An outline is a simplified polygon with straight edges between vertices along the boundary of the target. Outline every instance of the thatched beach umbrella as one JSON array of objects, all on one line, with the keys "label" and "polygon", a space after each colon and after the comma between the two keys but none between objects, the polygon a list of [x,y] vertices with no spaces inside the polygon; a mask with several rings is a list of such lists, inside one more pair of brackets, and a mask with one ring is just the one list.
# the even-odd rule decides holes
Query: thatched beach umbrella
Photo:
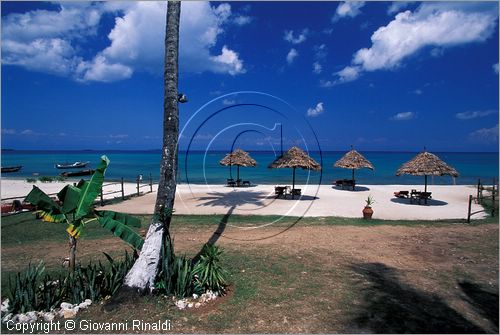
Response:
[{"label": "thatched beach umbrella", "polygon": [[355,169],[367,168],[373,170],[374,168],[370,161],[369,161],[362,155],[355,150],[353,149],[347,153],[333,165],[335,167],[348,169],[352,169],[352,178],[354,181]]},{"label": "thatched beach umbrella", "polygon": [[[321,166],[313,159],[309,155],[299,148],[294,146],[287,151],[283,156],[279,157],[268,166],[270,168],[293,168],[293,184],[292,189],[296,188],[295,187],[295,172],[296,168],[311,170],[321,170]],[[293,193],[292,196],[293,199]]]},{"label": "thatched beach umbrella", "polygon": [[232,152],[227,154],[220,162],[221,165],[226,166],[237,166],[237,180],[239,180],[239,170],[240,166],[247,167],[254,167],[257,165],[256,161],[252,158],[250,156],[246,151],[240,149],[236,149],[236,150]]},{"label": "thatched beach umbrella", "polygon": [[396,176],[403,174],[407,174],[421,176],[425,176],[425,188],[424,192],[427,192],[427,176],[438,176],[449,175],[455,177],[459,176],[458,172],[452,167],[448,165],[435,155],[426,151],[420,153],[415,157],[411,160],[403,164],[396,172]]}]

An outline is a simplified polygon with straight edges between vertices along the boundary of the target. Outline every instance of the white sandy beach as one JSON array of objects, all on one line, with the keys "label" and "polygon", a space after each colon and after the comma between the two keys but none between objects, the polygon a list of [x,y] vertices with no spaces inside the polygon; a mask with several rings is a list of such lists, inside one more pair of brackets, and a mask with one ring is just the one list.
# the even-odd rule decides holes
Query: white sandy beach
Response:
[{"label": "white sandy beach", "polygon": [[[361,217],[366,198],[370,195],[377,201],[373,206],[374,218],[395,220],[400,219],[419,219],[426,220],[449,219],[463,219],[467,217],[468,196],[475,193],[474,186],[455,185],[457,186],[428,185],[428,191],[432,192],[432,199],[425,205],[411,204],[409,199],[398,199],[393,196],[394,191],[415,189],[423,191],[423,185],[358,185],[356,191],[343,190],[327,185],[297,185],[302,191],[303,196],[299,199],[292,200],[290,196],[285,199],[275,198],[273,185],[260,185],[243,188],[233,188],[220,185],[194,185],[182,184],[177,186],[177,194],[175,202],[175,214],[226,214],[231,210],[232,214],[249,215],[277,215],[319,217],[326,216],[353,217]],[[153,192],[113,205],[105,206],[104,209],[119,211],[134,214],[152,214],[156,195],[156,186],[153,186]],[[1,179],[1,199],[17,196],[25,196],[34,185],[22,180]],[[66,183],[62,182],[44,183],[39,182],[35,184],[47,193],[57,193]],[[136,193],[136,184],[125,183],[125,194]],[[120,190],[121,185],[105,186],[104,193]],[[471,211],[480,211],[482,207],[473,203]],[[119,197],[120,193],[106,195],[105,199]],[[473,220],[484,217],[485,213],[473,215]],[[149,186],[141,189],[144,193],[149,191]]]}]

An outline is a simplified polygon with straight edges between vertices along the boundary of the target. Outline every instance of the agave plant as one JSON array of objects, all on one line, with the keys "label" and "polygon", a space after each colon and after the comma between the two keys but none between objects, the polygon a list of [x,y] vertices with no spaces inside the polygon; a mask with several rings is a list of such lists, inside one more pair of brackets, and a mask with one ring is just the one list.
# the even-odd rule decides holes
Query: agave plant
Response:
[{"label": "agave plant", "polygon": [[75,265],[75,257],[77,240],[86,224],[93,221],[98,221],[102,227],[111,231],[114,235],[119,237],[136,249],[141,250],[143,243],[143,239],[133,230],[129,227],[140,227],[140,220],[132,216],[126,214],[110,211],[98,211],[93,208],[93,203],[100,192],[104,179],[105,171],[109,163],[109,159],[103,155],[100,163],[91,177],[90,181],[81,180],[76,186],[70,185],[65,186],[57,195],[61,205],[57,203],[35,185],[24,201],[31,203],[37,207],[37,217],[47,222],[66,223],[70,241],[70,268],[73,272]]}]

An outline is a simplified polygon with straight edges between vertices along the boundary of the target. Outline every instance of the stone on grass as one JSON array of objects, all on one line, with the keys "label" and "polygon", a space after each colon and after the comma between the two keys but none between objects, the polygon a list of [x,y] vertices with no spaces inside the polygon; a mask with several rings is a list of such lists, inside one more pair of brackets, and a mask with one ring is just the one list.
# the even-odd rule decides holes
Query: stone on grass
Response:
[{"label": "stone on grass", "polygon": [[73,318],[75,315],[76,317],[77,311],[74,310],[76,309],[67,309],[62,311],[63,312],[63,316],[65,319],[69,318]]}]

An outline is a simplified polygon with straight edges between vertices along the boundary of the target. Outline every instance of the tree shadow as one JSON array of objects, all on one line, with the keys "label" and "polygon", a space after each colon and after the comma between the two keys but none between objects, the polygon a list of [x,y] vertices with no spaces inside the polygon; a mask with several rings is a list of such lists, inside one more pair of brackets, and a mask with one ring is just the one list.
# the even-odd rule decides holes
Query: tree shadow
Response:
[{"label": "tree shadow", "polygon": [[370,188],[363,186],[358,186],[356,185],[354,190],[351,189],[353,188],[344,188],[343,190],[341,186],[339,186],[333,185],[332,188],[336,190],[342,191],[357,192],[369,191],[370,189]]},{"label": "tree shadow", "polygon": [[426,205],[422,199],[420,203],[419,204],[418,200],[413,200],[413,202],[411,202],[409,198],[392,198],[391,201],[392,202],[405,205],[424,206],[441,206],[448,205],[448,203],[444,201],[432,199],[428,199]]},{"label": "tree shadow", "polygon": [[472,305],[477,312],[485,318],[492,322],[495,328],[496,332],[498,332],[499,326],[499,297],[498,292],[494,293],[483,289],[477,284],[465,281],[459,283],[460,287],[466,296],[465,300],[471,305]]},{"label": "tree shadow", "polygon": [[281,196],[279,197],[275,197],[276,199],[285,200],[293,200],[293,201],[302,200],[306,201],[307,200],[312,201],[310,200],[315,200],[319,199],[319,197],[307,195],[303,195],[299,196],[297,195],[292,199],[292,197],[291,195],[287,195],[286,197]]},{"label": "tree shadow", "polygon": [[[231,207],[221,220],[216,230],[205,244],[210,245],[210,246],[215,245],[215,244],[223,233],[226,228],[227,224],[232,213],[235,207]],[[203,251],[203,247],[193,258],[193,263],[196,263],[199,259]]]},{"label": "tree shadow", "polygon": [[244,191],[240,190],[232,192],[215,192],[207,193],[206,196],[199,197],[196,199],[202,202],[196,206],[220,206],[224,207],[233,208],[233,210],[238,206],[244,205],[249,203],[253,204],[257,206],[264,206],[265,204],[263,201],[268,198],[268,194],[261,192],[248,191]]},{"label": "tree shadow", "polygon": [[364,305],[360,311],[351,321],[352,329],[347,329],[346,332],[395,333],[484,333],[485,331],[472,323],[446,304],[439,296],[416,289],[398,280],[394,269],[380,263],[353,264],[352,269],[369,281],[370,286],[364,290]]}]

